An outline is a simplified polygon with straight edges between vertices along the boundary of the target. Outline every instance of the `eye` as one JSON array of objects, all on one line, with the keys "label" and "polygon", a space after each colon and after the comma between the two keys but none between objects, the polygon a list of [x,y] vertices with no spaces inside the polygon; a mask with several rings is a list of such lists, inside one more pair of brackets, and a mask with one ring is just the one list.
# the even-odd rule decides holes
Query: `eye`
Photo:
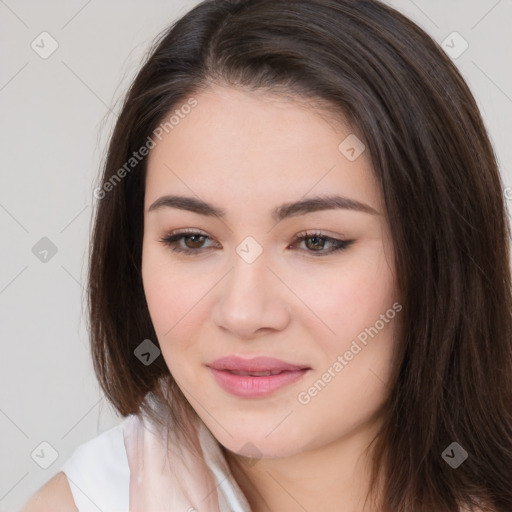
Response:
[{"label": "eye", "polygon": [[[306,252],[315,253],[315,256],[324,256],[347,248],[354,243],[355,240],[344,240],[338,239],[324,235],[320,232],[308,232],[297,235],[294,239],[295,243],[304,241],[307,248],[313,250],[309,250]],[[324,250],[326,244],[331,244],[331,250]]]},{"label": "eye", "polygon": [[[205,249],[202,245],[206,239],[211,238],[206,235],[196,231],[188,230],[186,231],[182,231],[178,233],[171,234],[164,238],[160,239],[161,242],[170,247],[172,251],[182,253],[189,255],[194,255],[204,251]],[[185,246],[179,244],[182,240],[184,242]]]},{"label": "eye", "polygon": [[[170,247],[173,252],[177,252],[192,256],[200,254],[209,248],[203,245],[206,240],[211,238],[203,233],[191,230],[170,234],[159,241]],[[356,240],[342,240],[326,236],[318,232],[307,232],[294,237],[293,243],[295,244],[305,241],[307,247],[306,252],[313,253],[317,256],[323,256],[329,254],[348,248]],[[331,249],[325,250],[326,244],[331,244]]]}]

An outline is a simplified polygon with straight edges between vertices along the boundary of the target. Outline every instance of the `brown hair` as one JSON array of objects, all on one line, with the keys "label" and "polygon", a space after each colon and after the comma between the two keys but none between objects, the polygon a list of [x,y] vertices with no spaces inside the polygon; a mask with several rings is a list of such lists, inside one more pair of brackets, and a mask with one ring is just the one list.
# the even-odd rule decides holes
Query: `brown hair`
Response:
[{"label": "brown hair", "polygon": [[[292,94],[299,97],[322,100],[342,114],[364,139],[384,199],[394,244],[397,284],[403,305],[398,351],[388,400],[382,411],[384,422],[374,447],[373,484],[385,474],[381,510],[397,512],[457,512],[460,505],[504,512],[512,511],[512,311],[508,237],[510,232],[496,159],[475,100],[459,72],[435,41],[399,12],[375,0],[211,0],[200,3],[159,37],[128,92],[111,139],[101,182],[103,187],[145,142],[168,113],[213,82]],[[171,414],[179,430],[184,427],[179,417],[192,409],[173,380],[162,356],[146,367],[134,355],[135,348],[146,338],[159,345],[148,311],[141,278],[141,260],[146,159],[103,194],[97,206],[90,258],[89,283],[89,316],[94,367],[103,391],[121,416],[145,412],[156,422],[165,423],[165,414]],[[466,450],[468,457],[456,470],[449,466],[440,454],[454,441]]]}]

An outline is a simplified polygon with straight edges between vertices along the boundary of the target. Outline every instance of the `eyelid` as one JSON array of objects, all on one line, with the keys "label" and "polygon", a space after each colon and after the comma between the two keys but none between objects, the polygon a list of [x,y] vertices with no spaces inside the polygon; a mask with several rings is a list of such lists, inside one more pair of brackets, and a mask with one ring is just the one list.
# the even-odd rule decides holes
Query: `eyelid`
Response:
[{"label": "eyelid", "polygon": [[[318,257],[327,256],[336,252],[339,252],[351,246],[356,241],[353,239],[349,240],[342,238],[337,238],[326,235],[320,230],[306,230],[294,236],[291,245],[295,244],[311,238],[319,238],[334,245],[334,248],[327,250],[312,251],[308,250],[301,250],[301,252],[314,257]],[[196,249],[178,248],[174,247],[180,240],[189,236],[198,236],[213,240],[215,240],[207,234],[198,229],[188,228],[171,232],[158,240],[162,243],[170,247],[173,252],[184,254],[186,256],[194,256],[202,254],[210,248],[201,248]]]},{"label": "eyelid", "polygon": [[294,236],[292,244],[303,241],[306,239],[315,237],[323,239],[327,242],[332,243],[335,247],[330,250],[324,251],[302,251],[309,255],[316,257],[328,256],[328,255],[340,252],[351,246],[356,241],[353,239],[348,239],[344,237],[338,238],[327,235],[322,232],[322,230],[306,230]]}]

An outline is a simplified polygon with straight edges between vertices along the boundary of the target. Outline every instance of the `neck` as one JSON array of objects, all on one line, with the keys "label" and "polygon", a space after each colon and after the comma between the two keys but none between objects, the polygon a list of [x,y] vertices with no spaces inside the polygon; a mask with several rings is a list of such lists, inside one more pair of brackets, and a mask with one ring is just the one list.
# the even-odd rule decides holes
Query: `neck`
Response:
[{"label": "neck", "polygon": [[348,435],[322,447],[300,452],[286,458],[263,458],[252,463],[229,450],[223,449],[228,464],[235,479],[250,505],[253,512],[269,512],[277,510],[285,510],[289,512],[304,512],[304,510],[343,510],[343,512],[370,512],[370,499],[365,509],[365,501],[369,488],[371,454],[370,443],[376,434],[379,425],[375,422],[365,425]]}]

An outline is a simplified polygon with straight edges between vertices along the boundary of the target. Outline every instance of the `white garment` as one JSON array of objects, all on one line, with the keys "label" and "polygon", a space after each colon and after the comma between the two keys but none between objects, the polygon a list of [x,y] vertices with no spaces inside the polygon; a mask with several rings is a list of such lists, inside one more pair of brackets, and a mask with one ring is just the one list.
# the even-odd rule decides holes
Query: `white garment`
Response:
[{"label": "white garment", "polygon": [[125,512],[129,510],[129,488],[130,474],[123,436],[123,429],[128,417],[123,422],[81,445],[77,447],[71,456],[60,469],[66,474],[76,506],[80,512]]},{"label": "white garment", "polygon": [[[144,436],[145,443],[151,442],[150,448],[160,446],[152,441],[153,437],[149,433],[143,420],[135,415],[130,415],[117,425],[76,448],[70,458],[66,460],[61,469],[67,476],[73,497],[79,512],[127,512],[131,509],[138,509],[143,501],[137,496],[136,505],[130,507],[130,466],[126,446],[132,447],[135,434]],[[211,471],[219,497],[220,511],[250,512],[249,505],[229,471],[225,458],[219,455],[218,445],[209,431],[201,429],[199,434],[207,468]],[[168,480],[159,479],[164,473],[149,473],[153,487],[150,492],[165,486],[161,483]],[[174,500],[174,495],[181,497],[181,489],[169,496],[167,489],[163,494],[166,504]],[[139,480],[141,476],[132,475],[132,491],[134,495],[134,482]],[[139,464],[139,459],[134,457],[132,463]],[[194,501],[201,503],[201,499],[194,497]],[[194,508],[189,506],[189,512],[194,512]],[[196,512],[203,512],[201,505]],[[147,512],[161,512],[154,510],[147,510]]]}]

